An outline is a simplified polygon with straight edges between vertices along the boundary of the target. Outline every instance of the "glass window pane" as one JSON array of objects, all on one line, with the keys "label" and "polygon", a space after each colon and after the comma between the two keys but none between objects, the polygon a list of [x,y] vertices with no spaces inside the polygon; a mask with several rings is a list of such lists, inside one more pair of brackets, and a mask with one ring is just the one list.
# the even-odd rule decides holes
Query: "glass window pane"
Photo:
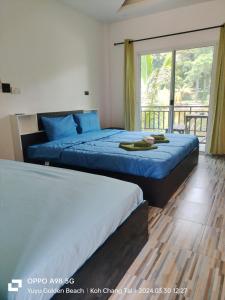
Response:
[{"label": "glass window pane", "polygon": [[148,130],[165,131],[165,129],[168,129],[169,119],[170,88],[171,82],[172,55],[172,52],[167,52],[163,53],[151,54],[141,56],[141,113],[142,129]]},{"label": "glass window pane", "polygon": [[201,48],[196,48],[176,51],[176,64],[175,95],[174,118],[174,123],[173,127],[175,131],[180,128],[184,128],[186,133],[198,135],[200,143],[206,143],[206,137],[208,117],[211,83],[214,47],[203,47]]},{"label": "glass window pane", "polygon": [[213,54],[213,47],[202,47],[204,48],[199,48],[183,50],[176,51],[176,69],[175,102],[176,105],[208,105],[210,97],[211,77],[212,70]]},{"label": "glass window pane", "polygon": [[172,52],[162,53],[143,55],[141,57],[141,102],[142,106],[157,105],[169,105],[170,95],[171,74],[172,56]]}]

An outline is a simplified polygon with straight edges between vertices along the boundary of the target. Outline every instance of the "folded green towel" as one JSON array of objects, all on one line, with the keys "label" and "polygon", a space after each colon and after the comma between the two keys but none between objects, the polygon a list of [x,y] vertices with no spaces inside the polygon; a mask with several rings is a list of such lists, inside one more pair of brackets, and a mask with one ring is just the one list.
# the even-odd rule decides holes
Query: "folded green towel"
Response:
[{"label": "folded green towel", "polygon": [[122,144],[130,144],[131,145],[132,144],[136,147],[147,147],[151,145],[147,143],[147,142],[143,140],[141,141],[134,142],[128,143],[126,143],[126,142]]},{"label": "folded green towel", "polygon": [[165,135],[163,134],[151,134],[152,137],[163,137],[164,139]]},{"label": "folded green towel", "polygon": [[141,141],[129,142],[122,142],[119,144],[128,145],[134,145],[135,143],[135,146],[142,147],[149,146],[149,145],[146,141],[142,140]]},{"label": "folded green towel", "polygon": [[155,140],[155,144],[164,143],[169,143],[170,141],[169,140],[165,138],[164,140]]},{"label": "folded green towel", "polygon": [[154,137],[155,140],[164,140],[165,138],[164,134],[153,134],[150,136]]},{"label": "folded green towel", "polygon": [[130,151],[143,151],[156,149],[159,147],[152,145],[151,145],[147,143],[144,141],[139,141],[137,142],[123,142],[119,144],[119,147],[125,150]]},{"label": "folded green towel", "polygon": [[170,141],[166,138],[164,134],[153,134],[150,136],[154,137],[155,141],[155,143],[169,143]]}]

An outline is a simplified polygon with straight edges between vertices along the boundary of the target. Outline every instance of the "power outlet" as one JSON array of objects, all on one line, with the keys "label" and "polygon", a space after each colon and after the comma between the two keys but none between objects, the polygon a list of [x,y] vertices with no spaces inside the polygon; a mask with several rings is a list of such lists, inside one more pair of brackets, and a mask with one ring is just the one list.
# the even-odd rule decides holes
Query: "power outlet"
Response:
[{"label": "power outlet", "polygon": [[20,89],[16,87],[12,87],[11,90],[12,95],[13,94],[18,94],[16,95],[21,94],[21,90]]}]

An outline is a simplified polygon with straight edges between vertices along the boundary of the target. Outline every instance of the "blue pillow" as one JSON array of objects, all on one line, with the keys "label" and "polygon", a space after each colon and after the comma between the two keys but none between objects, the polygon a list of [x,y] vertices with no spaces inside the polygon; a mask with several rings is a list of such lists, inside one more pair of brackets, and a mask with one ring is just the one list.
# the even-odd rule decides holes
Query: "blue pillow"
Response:
[{"label": "blue pillow", "polygon": [[78,113],[74,115],[75,120],[78,125],[78,131],[79,133],[83,133],[92,131],[101,130],[99,117],[97,112],[91,112],[89,113]]},{"label": "blue pillow", "polygon": [[49,141],[57,140],[63,138],[71,136],[77,136],[76,123],[74,122],[73,115],[71,114],[65,117],[42,117],[41,119]]}]

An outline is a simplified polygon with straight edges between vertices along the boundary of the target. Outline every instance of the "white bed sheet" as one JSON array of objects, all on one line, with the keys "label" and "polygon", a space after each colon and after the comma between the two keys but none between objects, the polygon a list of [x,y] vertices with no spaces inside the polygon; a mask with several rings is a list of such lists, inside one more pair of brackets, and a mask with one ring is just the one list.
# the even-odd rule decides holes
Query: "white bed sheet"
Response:
[{"label": "white bed sheet", "polygon": [[[57,289],[64,285],[59,282],[50,283],[51,278],[63,280],[72,276],[84,263],[127,218],[140,204],[143,200],[142,190],[136,185],[105,177],[79,172],[10,161],[0,160],[0,299],[19,300],[29,300],[33,299],[44,300],[50,299]],[[7,284],[13,279],[22,279],[22,287],[16,292],[7,292]],[[47,284],[30,283],[36,278],[47,279]],[[31,291],[42,291],[35,294],[31,293]],[[47,294],[43,292],[46,287]]]}]

